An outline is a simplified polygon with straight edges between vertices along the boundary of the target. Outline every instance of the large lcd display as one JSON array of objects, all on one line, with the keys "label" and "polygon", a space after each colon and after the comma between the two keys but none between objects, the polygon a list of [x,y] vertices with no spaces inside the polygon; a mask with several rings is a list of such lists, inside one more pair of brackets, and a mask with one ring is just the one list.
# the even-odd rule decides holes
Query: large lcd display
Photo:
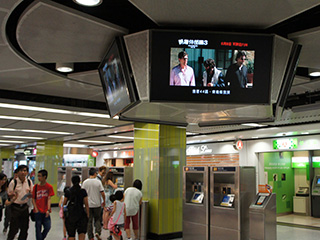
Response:
[{"label": "large lcd display", "polygon": [[273,35],[241,34],[216,33],[200,32],[182,32],[152,31],[151,40],[151,76],[150,101],[167,101],[211,103],[260,104],[270,104],[272,51]]},{"label": "large lcd display", "polygon": [[100,63],[99,70],[100,77],[104,92],[110,116],[112,117],[120,113],[133,102],[133,98],[132,93],[130,89],[130,75],[127,62],[122,43],[120,38],[116,38],[107,53],[102,62]]}]

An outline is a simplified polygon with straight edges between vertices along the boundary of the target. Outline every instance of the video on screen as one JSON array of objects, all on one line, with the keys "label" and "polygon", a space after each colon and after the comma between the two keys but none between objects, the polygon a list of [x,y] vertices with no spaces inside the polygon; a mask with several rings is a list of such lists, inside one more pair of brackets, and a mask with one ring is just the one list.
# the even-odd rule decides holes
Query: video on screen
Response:
[{"label": "video on screen", "polygon": [[220,49],[183,48],[171,48],[170,63],[170,78],[169,85],[172,86],[209,87],[216,89],[237,89],[254,88],[254,71],[255,51],[251,51]]}]

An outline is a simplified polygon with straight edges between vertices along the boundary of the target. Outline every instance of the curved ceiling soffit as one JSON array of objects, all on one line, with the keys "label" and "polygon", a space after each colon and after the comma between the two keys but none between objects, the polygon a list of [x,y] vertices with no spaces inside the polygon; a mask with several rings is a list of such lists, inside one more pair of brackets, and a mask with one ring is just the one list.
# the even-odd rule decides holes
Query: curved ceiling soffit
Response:
[{"label": "curved ceiling soffit", "polygon": [[[98,19],[72,9],[66,7],[59,4],[44,0],[35,1],[29,0],[25,0],[23,1],[19,1],[9,15],[5,24],[5,29],[6,40],[11,50],[21,59],[39,70],[58,77],[83,84],[83,82],[69,77],[67,75],[57,72],[38,63],[29,56],[27,52],[24,51],[18,40],[18,30],[21,26],[21,22],[24,17],[30,15],[30,10],[34,9],[38,4],[49,4],[55,7],[62,7],[66,12],[66,9],[71,12],[75,15],[78,14],[82,18],[88,18],[90,22],[96,21],[100,25],[106,25],[111,28],[116,30],[123,35],[127,33],[127,29],[118,26]],[[89,85],[99,86],[95,84],[85,83]]]}]

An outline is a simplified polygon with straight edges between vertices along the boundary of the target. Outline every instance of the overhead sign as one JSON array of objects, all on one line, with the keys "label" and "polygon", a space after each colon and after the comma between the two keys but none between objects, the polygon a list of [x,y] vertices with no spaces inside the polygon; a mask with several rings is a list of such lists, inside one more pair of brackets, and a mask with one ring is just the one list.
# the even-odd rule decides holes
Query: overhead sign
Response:
[{"label": "overhead sign", "polygon": [[235,150],[239,150],[239,151],[243,149],[243,145],[244,145],[242,141],[243,140],[236,140],[233,144],[233,146]]},{"label": "overhead sign", "polygon": [[296,138],[291,138],[289,139],[282,139],[274,140],[273,143],[273,149],[285,150],[292,149],[297,149],[298,147],[298,139]]},{"label": "overhead sign", "polygon": [[292,157],[292,168],[306,168],[309,163],[309,161],[308,157]]}]

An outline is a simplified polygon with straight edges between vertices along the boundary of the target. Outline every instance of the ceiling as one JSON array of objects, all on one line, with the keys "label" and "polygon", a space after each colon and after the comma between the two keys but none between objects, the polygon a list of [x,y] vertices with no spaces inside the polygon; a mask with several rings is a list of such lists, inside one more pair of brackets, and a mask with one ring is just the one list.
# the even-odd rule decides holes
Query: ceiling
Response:
[{"label": "ceiling", "polygon": [[[133,122],[113,119],[108,116],[102,89],[97,68],[105,53],[115,37],[148,29],[214,30],[268,33],[275,33],[303,45],[297,72],[288,100],[288,109],[274,121],[258,127],[235,124],[200,127],[196,124],[196,115],[187,127],[188,143],[228,141],[238,138],[247,139],[291,135],[316,134],[320,132],[320,115],[319,106],[320,78],[309,78],[308,69],[320,69],[320,59],[317,55],[320,51],[320,4],[318,0],[309,0],[299,1],[293,0],[281,1],[271,0],[258,3],[253,0],[239,1],[203,0],[200,5],[198,1],[185,0],[182,5],[178,0],[149,1],[137,0],[105,0],[100,6],[90,8],[77,5],[71,0],[12,0],[0,2],[0,19],[1,23],[0,52],[0,147],[30,144],[43,139],[61,140],[66,143],[90,146],[96,149],[107,150],[118,148],[133,148]],[[75,64],[75,71],[70,74],[63,74],[55,71],[55,63],[71,62]]]}]

